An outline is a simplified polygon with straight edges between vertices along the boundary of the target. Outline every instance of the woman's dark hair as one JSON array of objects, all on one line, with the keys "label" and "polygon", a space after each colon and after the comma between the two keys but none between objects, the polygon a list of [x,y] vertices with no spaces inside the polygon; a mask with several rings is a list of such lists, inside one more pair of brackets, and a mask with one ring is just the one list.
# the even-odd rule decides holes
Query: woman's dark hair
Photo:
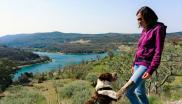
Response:
[{"label": "woman's dark hair", "polygon": [[137,12],[136,14],[137,16],[140,12],[144,20],[148,25],[147,27],[149,27],[153,25],[157,22],[158,18],[155,12],[150,8],[146,6],[143,7],[141,7]]}]

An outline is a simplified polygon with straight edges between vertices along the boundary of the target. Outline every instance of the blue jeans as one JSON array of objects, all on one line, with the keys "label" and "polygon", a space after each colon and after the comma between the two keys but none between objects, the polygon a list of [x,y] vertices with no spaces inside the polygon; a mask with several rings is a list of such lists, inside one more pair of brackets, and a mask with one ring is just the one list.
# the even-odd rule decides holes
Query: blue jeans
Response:
[{"label": "blue jeans", "polygon": [[145,90],[145,80],[142,79],[142,75],[146,72],[147,68],[146,66],[140,65],[134,65],[134,72],[130,79],[131,80],[135,83],[134,86],[129,89],[128,90],[126,93],[126,95],[130,101],[131,103],[132,104],[149,104],[148,98],[147,98]]}]

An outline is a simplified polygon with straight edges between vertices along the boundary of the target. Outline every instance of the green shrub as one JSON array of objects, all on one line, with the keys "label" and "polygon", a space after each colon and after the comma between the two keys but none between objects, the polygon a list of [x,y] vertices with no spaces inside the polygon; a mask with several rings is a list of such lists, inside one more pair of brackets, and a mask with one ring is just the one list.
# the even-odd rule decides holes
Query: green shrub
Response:
[{"label": "green shrub", "polygon": [[10,93],[6,96],[0,99],[0,104],[45,104],[45,98],[37,93],[33,91],[27,91],[29,90],[24,87],[20,86],[15,86],[8,88],[7,91],[8,92]]},{"label": "green shrub", "polygon": [[181,94],[182,90],[182,85],[164,85],[163,89],[163,93],[162,91],[161,96],[162,96],[164,100],[172,100],[172,101],[176,100],[180,100],[182,96],[182,92]]},{"label": "green shrub", "polygon": [[149,103],[152,104],[163,104],[159,96],[149,96]]},{"label": "green shrub", "polygon": [[98,77],[97,76],[95,73],[90,73],[86,76],[86,80],[90,81],[92,84],[92,86],[95,86],[97,82]]},{"label": "green shrub", "polygon": [[75,96],[72,97],[73,104],[84,104],[85,101],[89,99],[92,95],[91,96],[91,92],[87,92],[90,90],[85,90],[87,89],[80,91],[75,93]]},{"label": "green shrub", "polygon": [[88,82],[80,80],[76,80],[78,81],[74,81],[73,83],[70,83],[66,85],[58,90],[60,97],[60,99],[66,99],[64,98],[71,99],[72,103],[73,104],[84,104],[85,100],[88,100],[90,98],[91,94],[91,93],[93,90],[94,89],[89,86],[90,84]]}]

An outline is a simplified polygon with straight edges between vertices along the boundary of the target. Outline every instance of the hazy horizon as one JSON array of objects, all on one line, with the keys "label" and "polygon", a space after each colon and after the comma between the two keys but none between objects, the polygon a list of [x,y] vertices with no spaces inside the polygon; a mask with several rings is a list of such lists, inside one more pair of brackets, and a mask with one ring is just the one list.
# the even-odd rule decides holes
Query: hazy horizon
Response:
[{"label": "hazy horizon", "polygon": [[117,0],[113,1],[107,0],[76,0],[78,1],[70,0],[1,0],[0,3],[0,36],[18,34],[25,34],[41,32],[50,32],[57,31],[65,33],[75,33],[88,34],[111,33],[139,33],[142,31],[138,27],[136,19],[136,13],[139,8],[143,6],[149,6],[155,11],[159,18],[159,22],[163,22],[167,27],[167,33],[178,32],[182,31],[182,1],[178,0],[170,1],[172,0],[159,0],[161,1],[153,0],[142,1],[124,0]]},{"label": "hazy horizon", "polygon": [[[67,33],[73,33],[75,32],[67,32],[55,31],[46,31],[44,32],[36,32],[24,33],[20,33],[10,34],[0,35],[0,37],[11,35],[16,35],[25,34],[29,34],[42,33],[49,33],[54,32]],[[102,34],[113,33],[126,34],[140,34],[140,32],[136,33],[126,33],[112,32],[107,32],[93,33],[80,33],[76,32],[74,33],[76,34]],[[182,32],[182,31],[176,31],[172,32],[168,32],[166,33],[171,33]]]}]

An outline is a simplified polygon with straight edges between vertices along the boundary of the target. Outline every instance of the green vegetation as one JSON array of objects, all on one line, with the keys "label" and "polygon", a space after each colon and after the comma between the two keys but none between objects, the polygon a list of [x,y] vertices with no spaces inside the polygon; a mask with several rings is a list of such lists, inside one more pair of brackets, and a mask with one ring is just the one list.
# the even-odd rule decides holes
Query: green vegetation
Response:
[{"label": "green vegetation", "polygon": [[12,83],[12,79],[14,74],[15,74],[16,70],[20,68],[20,67],[24,65],[28,65],[38,63],[44,62],[50,60],[47,56],[40,56],[31,52],[16,48],[12,48],[5,46],[0,45],[0,93],[4,90],[5,90],[6,87]]},{"label": "green vegetation", "polygon": [[[91,97],[94,93],[94,86],[96,83],[97,78],[101,73],[108,72],[117,72],[119,77],[114,85],[114,90],[118,90],[122,86],[124,85],[131,75],[130,69],[132,64],[133,57],[136,47],[129,44],[130,45],[125,45],[121,47],[121,52],[111,53],[106,57],[102,59],[99,59],[95,61],[84,61],[80,64],[75,64],[69,65],[58,71],[41,74],[37,74],[32,81],[32,87],[22,86],[13,86],[4,91],[5,97],[0,98],[0,104],[8,104],[14,100],[15,103],[11,104],[21,104],[21,102],[27,102],[25,104],[29,104],[30,99],[36,104],[43,104],[47,103],[48,104],[51,102],[51,104],[82,104]],[[158,69],[154,74],[151,79],[147,80],[147,93],[151,104],[164,104],[168,101],[180,100],[182,96],[181,91],[182,93],[182,70],[181,72],[182,67],[181,63],[182,59],[181,52],[182,54],[182,42],[180,38],[179,39],[173,38],[174,39],[167,40],[165,46],[160,67]],[[130,104],[126,97],[124,97],[114,104]],[[18,96],[22,99],[16,99],[16,96]]]},{"label": "green vegetation", "polygon": [[12,48],[5,46],[0,46],[0,58],[3,59],[1,58],[6,58],[10,60],[23,61],[34,60],[38,58],[40,58],[40,56],[31,52],[26,51],[21,49],[16,48]]},{"label": "green vegetation", "polygon": [[[162,104],[168,101],[180,100],[182,95],[181,94],[182,87],[179,82],[175,82],[177,79],[177,81],[181,81],[182,74],[180,69],[182,68],[181,64],[178,63],[182,61],[182,57],[180,53],[182,52],[181,42],[178,43],[174,45],[174,43],[170,41],[167,41],[162,58],[161,64],[157,71],[158,72],[155,72],[152,78],[152,80],[147,80],[147,89],[149,97],[150,103],[153,104]],[[130,50],[125,52],[123,50],[121,54],[114,54],[113,57],[107,57],[101,60],[100,60],[93,62],[83,62],[82,64],[76,65],[72,65],[65,67],[61,74],[59,78],[69,78],[77,80],[85,80],[90,82],[90,86],[94,86],[97,77],[100,73],[107,72],[111,72],[115,71],[119,74],[119,78],[115,84],[114,85],[114,89],[117,90],[128,80],[131,74],[130,75],[130,70],[132,62],[133,53],[135,48],[130,47]],[[121,100],[116,104],[129,104],[127,99],[125,98]],[[72,97],[68,97],[66,101],[70,101],[69,103],[72,104],[73,98],[73,94]],[[73,85],[68,84],[67,87],[70,86],[70,87]],[[175,51],[171,51],[174,49],[175,47]],[[179,83],[176,86],[175,83]],[[64,90],[66,94],[66,92],[68,91]],[[83,93],[86,97],[85,93]],[[63,98],[65,97],[60,96]],[[75,97],[77,97],[76,94]],[[92,93],[94,92],[89,92]]]},{"label": "green vegetation", "polygon": [[35,91],[28,90],[26,87],[20,86],[11,86],[11,87],[7,89],[6,94],[7,92],[6,96],[0,99],[0,104],[45,104],[46,102],[45,103],[45,98],[41,95],[39,94]]},{"label": "green vegetation", "polygon": [[[132,43],[137,41],[140,35],[138,34],[131,34],[113,33],[93,34],[89,34],[69,33],[64,33],[55,31],[55,32],[36,33],[30,34],[26,34],[8,35],[0,38],[0,44],[1,44],[13,47],[18,47],[23,48],[27,50],[28,49],[36,51],[49,51],[67,53],[75,53],[73,54],[79,53],[77,54],[84,53],[100,53],[108,51],[108,49],[117,49],[117,47],[123,44],[125,44]],[[167,34],[167,38],[180,37],[182,36],[182,32],[177,32],[175,33],[169,33]],[[84,41],[80,42],[78,41],[82,40]]]},{"label": "green vegetation", "polygon": [[42,62],[50,60],[47,56],[40,56],[36,54],[32,53],[34,52],[24,50],[19,48],[13,48],[5,46],[0,45],[0,58],[1,60],[4,59],[14,62],[12,63],[17,66],[28,65]]},{"label": "green vegetation", "polygon": [[[41,33],[27,34],[23,34],[11,35],[5,36],[0,38],[0,44],[1,44],[13,47],[19,47],[27,49],[35,50],[40,51],[49,51],[67,53],[75,53],[73,54],[79,53],[77,54],[84,53],[102,53],[107,51],[107,49],[111,49],[109,48],[115,49],[121,44],[131,42],[137,41],[137,40],[139,36],[138,34],[125,34],[115,33],[95,34],[82,34],[72,33],[52,32],[48,32],[46,33]],[[87,41],[89,42],[78,42],[79,40]]]},{"label": "green vegetation", "polygon": [[152,104],[163,104],[163,102],[161,100],[160,96],[149,96],[149,103]]},{"label": "green vegetation", "polygon": [[92,90],[93,91],[92,87],[90,87],[90,85],[87,81],[77,80],[76,81],[72,81],[74,82],[68,84],[64,86],[59,88],[58,86],[58,92],[60,96],[60,100],[71,99],[72,99],[70,104],[84,104],[85,100],[89,99],[91,95]]},{"label": "green vegetation", "polygon": [[0,93],[4,90],[5,90],[6,87],[12,83],[12,79],[13,75],[15,72],[16,71],[12,68],[14,67],[12,62],[7,60],[0,60]]}]

